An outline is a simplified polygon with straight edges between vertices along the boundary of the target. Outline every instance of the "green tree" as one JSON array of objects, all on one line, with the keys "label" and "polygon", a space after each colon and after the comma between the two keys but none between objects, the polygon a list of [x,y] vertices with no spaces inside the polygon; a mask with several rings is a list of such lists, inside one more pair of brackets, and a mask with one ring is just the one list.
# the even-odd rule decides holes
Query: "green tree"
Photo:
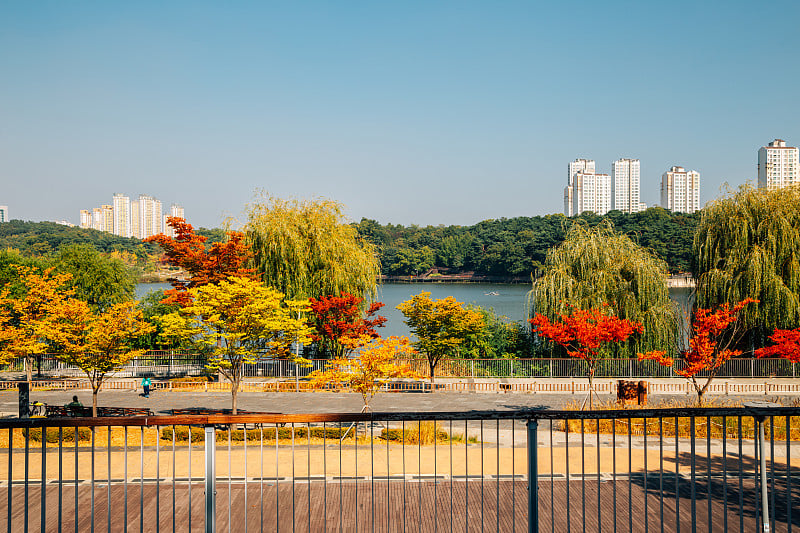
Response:
[{"label": "green tree", "polygon": [[613,315],[621,319],[641,323],[644,328],[643,335],[632,337],[627,343],[615,343],[600,356],[635,357],[637,353],[665,349],[672,355],[676,352],[680,327],[680,313],[670,298],[666,284],[667,264],[622,234],[615,232],[609,221],[592,227],[577,222],[570,227],[563,243],[549,252],[544,267],[544,274],[535,280],[529,298],[532,305],[532,314],[542,314],[552,321],[570,313],[572,309],[592,309],[608,304]]},{"label": "green tree", "polygon": [[134,300],[136,279],[133,273],[121,260],[110,257],[98,251],[89,244],[72,244],[62,248],[55,257],[53,265],[57,271],[71,274],[70,286],[74,289],[76,298],[86,301],[93,310],[103,311],[116,304]]},{"label": "green tree", "polygon": [[253,265],[265,283],[292,298],[320,298],[328,295],[346,293],[374,297],[381,266],[374,246],[360,238],[354,227],[345,223],[342,204],[327,200],[299,201],[268,197],[249,206],[247,213],[248,220],[243,232],[253,254]]},{"label": "green tree", "polygon": [[759,305],[747,306],[740,312],[739,321],[745,334],[743,346],[756,347],[764,346],[768,337],[776,329],[792,329],[800,325],[800,187],[791,187],[777,190],[757,189],[745,186],[723,198],[711,203],[704,209],[694,240],[694,274],[697,281],[696,304],[698,308],[714,308],[724,303],[732,304],[749,298],[761,301]]},{"label": "green tree", "polygon": [[285,300],[283,294],[252,279],[235,276],[217,283],[198,286],[188,290],[191,300],[191,304],[174,313],[165,316],[161,319],[165,335],[172,337],[201,343],[212,351],[207,368],[221,372],[231,383],[232,411],[236,415],[238,392],[245,364],[251,364],[261,357],[288,357],[293,342],[307,342],[312,330],[297,316],[308,308],[308,301]]},{"label": "green tree", "polygon": [[417,339],[414,343],[415,348],[426,356],[429,366],[431,383],[435,382],[435,367],[445,357],[458,355],[461,347],[476,343],[485,326],[481,313],[465,308],[463,304],[451,296],[443,299],[432,300],[429,292],[422,292],[397,306],[406,318],[405,322]]}]

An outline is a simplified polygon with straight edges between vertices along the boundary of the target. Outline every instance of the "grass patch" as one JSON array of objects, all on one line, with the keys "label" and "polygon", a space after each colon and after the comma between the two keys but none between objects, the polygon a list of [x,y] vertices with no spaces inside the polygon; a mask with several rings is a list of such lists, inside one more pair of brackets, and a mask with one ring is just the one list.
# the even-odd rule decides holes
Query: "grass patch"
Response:
[{"label": "grass patch", "polygon": [[[690,438],[693,433],[695,438],[738,438],[740,429],[744,439],[755,439],[757,427],[752,416],[727,416],[699,416],[694,418],[683,417],[649,418],[623,418],[592,420],[580,420],[554,421],[556,428],[573,433],[597,433],[638,436],[658,437],[669,437]],[[786,417],[775,416],[766,418],[764,425],[766,439],[786,440],[787,432],[787,422]],[[800,441],[800,417],[790,417],[789,440]],[[605,402],[595,406],[595,410],[636,410],[638,406],[623,407],[614,402]],[[698,407],[694,401],[677,401],[659,405],[662,408],[681,408]],[[714,400],[704,402],[704,407],[742,407],[741,403]],[[580,403],[567,405],[566,410],[580,411]]]},{"label": "grass patch", "polygon": [[386,428],[381,431],[380,438],[396,443],[415,444],[420,444],[424,445],[439,442],[452,440],[455,442],[463,442],[463,435],[458,435],[458,440],[443,429],[444,424],[440,422],[428,421],[420,421],[412,424],[404,430],[401,428]]}]

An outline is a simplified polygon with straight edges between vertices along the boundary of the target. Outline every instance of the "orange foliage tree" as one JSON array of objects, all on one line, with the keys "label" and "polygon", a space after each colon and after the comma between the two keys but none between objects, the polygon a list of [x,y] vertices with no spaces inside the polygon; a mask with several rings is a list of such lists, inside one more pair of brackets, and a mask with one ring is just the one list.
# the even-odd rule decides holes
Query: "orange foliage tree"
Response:
[{"label": "orange foliage tree", "polygon": [[93,416],[97,416],[97,395],[105,379],[132,359],[143,354],[145,350],[131,348],[134,340],[155,330],[155,326],[146,321],[141,310],[137,308],[136,302],[125,302],[116,304],[106,311],[93,315],[88,306],[83,302],[77,301],[75,305],[66,308],[60,319],[63,326],[54,340],[62,350],[58,358],[70,365],[78,367],[86,373],[92,388],[92,400]]},{"label": "orange foliage tree", "polygon": [[167,262],[183,269],[190,274],[189,280],[170,279],[173,289],[166,291],[164,303],[186,306],[191,303],[188,289],[225,280],[232,276],[256,279],[255,270],[243,267],[253,255],[243,243],[244,233],[233,231],[227,231],[228,240],[223,243],[214,243],[208,250],[205,245],[207,238],[194,232],[193,226],[180,217],[167,217],[167,224],[174,229],[176,237],[159,234],[147,238],[144,242],[157,242],[163,249]]},{"label": "orange foliage tree", "polygon": [[385,383],[392,379],[403,378],[420,378],[418,374],[411,369],[409,365],[398,363],[397,358],[411,358],[415,353],[406,337],[373,338],[367,335],[363,335],[357,338],[344,338],[340,341],[359,353],[357,358],[341,357],[328,362],[325,369],[316,371],[309,375],[312,385],[319,388],[331,385],[348,387],[353,391],[361,394],[364,404],[363,412],[369,410],[369,403]]},{"label": "orange foliage tree", "polygon": [[778,357],[786,359],[793,363],[800,363],[800,328],[789,330],[785,330],[776,328],[773,334],[769,338],[774,344],[771,346],[761,348],[756,350],[755,354],[757,358],[774,357]]},{"label": "orange foliage tree", "polygon": [[[715,310],[700,308],[695,311],[692,323],[692,336],[689,342],[689,349],[682,351],[677,360],[683,363],[681,368],[675,367],[676,360],[665,356],[664,351],[654,351],[639,355],[639,360],[655,360],[664,366],[673,366],[675,373],[689,380],[697,393],[698,405],[702,405],[703,396],[723,365],[732,358],[742,354],[741,350],[733,349],[740,339],[742,333],[738,319],[739,312],[746,306],[752,303],[758,303],[758,300],[747,298],[732,306],[728,303],[723,304]],[[703,383],[699,373],[706,373]]]},{"label": "orange foliage tree", "polygon": [[40,272],[35,268],[15,265],[19,277],[25,289],[24,295],[12,297],[10,287],[4,287],[0,293],[0,362],[6,363],[15,358],[25,358],[25,365],[27,380],[32,380],[32,368],[38,358],[50,351],[55,339],[61,335],[62,317],[69,313],[68,308],[74,304],[73,290],[67,288],[72,276],[68,274],[55,274],[52,268]]},{"label": "orange foliage tree", "polygon": [[561,315],[558,320],[552,321],[542,314],[538,314],[530,320],[533,332],[558,344],[567,350],[567,355],[587,361],[587,375],[589,382],[589,407],[593,408],[592,397],[594,391],[592,383],[598,361],[601,357],[601,351],[604,346],[611,343],[625,342],[633,333],[644,333],[641,323],[620,318],[614,315],[604,313],[605,305],[601,308],[581,309],[572,308],[570,313]]},{"label": "orange foliage tree", "polygon": [[343,292],[338,296],[327,296],[317,299],[309,297],[310,315],[310,320],[316,331],[311,337],[323,351],[327,352],[334,358],[344,357],[352,352],[352,344],[342,340],[354,340],[364,336],[375,338],[379,336],[375,328],[384,326],[386,318],[374,314],[385,305],[380,302],[373,302],[364,312],[362,308],[363,298]]}]

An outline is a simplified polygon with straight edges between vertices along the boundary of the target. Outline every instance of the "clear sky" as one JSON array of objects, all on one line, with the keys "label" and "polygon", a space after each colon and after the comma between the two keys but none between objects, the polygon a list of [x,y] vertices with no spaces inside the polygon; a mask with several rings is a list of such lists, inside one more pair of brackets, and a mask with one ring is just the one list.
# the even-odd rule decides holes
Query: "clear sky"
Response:
[{"label": "clear sky", "polygon": [[777,137],[800,145],[800,2],[679,1],[659,2],[568,1],[236,2],[82,2],[7,0],[0,4],[0,204],[8,205],[12,219],[78,221],[78,211],[111,202],[112,193],[147,194],[184,205],[188,220],[197,226],[218,227],[225,216],[237,216],[259,188],[279,197],[327,197],[345,203],[350,219],[370,218],[400,224],[471,224],[486,219],[562,212],[567,163],[577,157],[596,159],[600,171],[609,172],[612,161],[623,156],[641,159],[643,202],[658,204],[661,174],[674,164],[701,172],[701,202],[717,197],[724,182],[736,186],[756,177],[757,149]]}]

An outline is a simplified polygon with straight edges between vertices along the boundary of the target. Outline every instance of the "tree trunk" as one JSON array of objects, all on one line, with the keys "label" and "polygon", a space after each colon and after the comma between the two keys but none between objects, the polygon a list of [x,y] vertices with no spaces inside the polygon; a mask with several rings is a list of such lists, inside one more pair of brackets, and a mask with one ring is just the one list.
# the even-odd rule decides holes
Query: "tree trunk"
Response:
[{"label": "tree trunk", "polygon": [[25,357],[24,362],[27,379],[28,383],[32,381],[32,367],[30,359],[31,358]]},{"label": "tree trunk", "polygon": [[235,415],[237,414],[237,399],[239,384],[239,380],[233,381],[232,379],[231,383],[232,405],[232,414]]},{"label": "tree trunk", "polygon": [[436,362],[430,361],[429,359],[430,376],[431,390],[433,391],[434,387],[433,386],[435,382],[435,370]]},{"label": "tree trunk", "polygon": [[100,385],[95,386],[93,384],[92,391],[92,416],[97,418],[98,414],[98,394]]},{"label": "tree trunk", "polygon": [[593,410],[593,371],[590,371],[588,375],[589,389],[589,406],[590,410]]}]

